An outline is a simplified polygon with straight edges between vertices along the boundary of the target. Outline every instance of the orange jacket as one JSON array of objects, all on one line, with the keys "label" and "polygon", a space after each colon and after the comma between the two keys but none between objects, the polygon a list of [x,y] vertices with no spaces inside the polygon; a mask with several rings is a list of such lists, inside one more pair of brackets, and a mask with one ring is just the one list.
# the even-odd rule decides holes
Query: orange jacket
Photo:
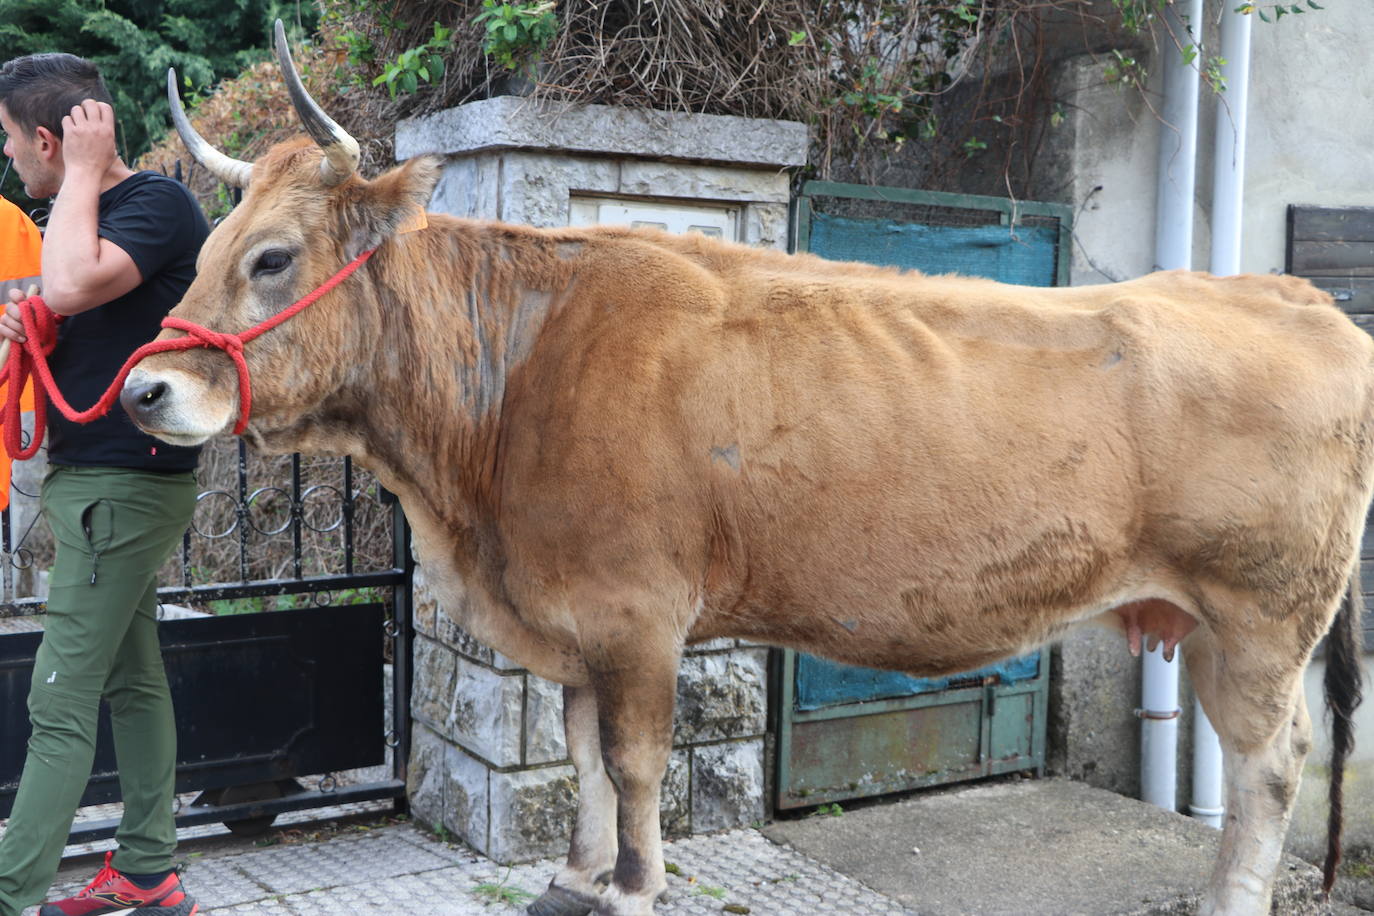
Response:
[{"label": "orange jacket", "polygon": [[7,293],[8,289],[16,287],[23,289],[28,283],[37,283],[41,270],[41,250],[42,238],[36,226],[18,207],[0,196],[0,292]]},{"label": "orange jacket", "polygon": [[[16,288],[25,293],[31,284],[38,284],[41,272],[41,253],[42,237],[36,226],[20,208],[0,196],[0,308],[9,302],[8,290]],[[10,460],[0,450],[0,511],[8,506],[11,474]],[[33,410],[32,387],[26,388],[21,399],[21,409]],[[4,397],[4,383],[0,380],[0,405]]]}]

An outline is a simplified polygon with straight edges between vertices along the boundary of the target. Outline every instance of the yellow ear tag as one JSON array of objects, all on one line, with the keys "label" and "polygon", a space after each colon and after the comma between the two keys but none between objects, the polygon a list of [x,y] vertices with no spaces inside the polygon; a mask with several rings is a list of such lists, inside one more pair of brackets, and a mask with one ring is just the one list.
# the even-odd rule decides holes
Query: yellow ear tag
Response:
[{"label": "yellow ear tag", "polygon": [[423,207],[416,206],[410,216],[396,231],[397,235],[404,234],[425,229],[428,225],[426,212]]}]

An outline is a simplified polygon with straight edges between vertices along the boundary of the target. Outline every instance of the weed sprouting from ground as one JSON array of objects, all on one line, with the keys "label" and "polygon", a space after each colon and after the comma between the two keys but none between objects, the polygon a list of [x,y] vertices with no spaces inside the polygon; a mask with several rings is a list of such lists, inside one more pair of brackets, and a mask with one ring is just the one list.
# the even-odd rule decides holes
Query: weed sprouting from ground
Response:
[{"label": "weed sprouting from ground", "polygon": [[499,881],[479,884],[474,887],[471,892],[474,896],[488,904],[498,903],[516,906],[520,906],[536,898],[537,895],[521,888],[512,886],[508,883],[510,878],[510,869]]}]

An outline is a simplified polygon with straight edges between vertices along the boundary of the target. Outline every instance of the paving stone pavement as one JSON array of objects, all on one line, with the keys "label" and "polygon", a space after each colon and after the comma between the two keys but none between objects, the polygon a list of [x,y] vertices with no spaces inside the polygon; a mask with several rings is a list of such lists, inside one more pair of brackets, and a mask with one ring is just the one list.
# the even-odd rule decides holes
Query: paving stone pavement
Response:
[{"label": "paving stone pavement", "polygon": [[[354,824],[320,840],[259,846],[253,840],[229,838],[184,842],[177,855],[185,862],[184,883],[202,904],[201,912],[218,916],[367,916],[371,914],[420,913],[437,916],[515,916],[546,886],[560,863],[551,859],[506,869],[457,843],[446,843],[409,822],[380,825]],[[846,876],[771,841],[754,829],[742,829],[686,838],[665,844],[665,860],[680,872],[668,875],[670,900],[658,907],[655,916],[715,916],[723,912],[746,912],[756,916],[843,914],[847,916],[912,916],[911,911]],[[54,889],[54,896],[78,892],[99,862],[88,856],[80,861],[89,867],[79,873],[68,864]]]}]

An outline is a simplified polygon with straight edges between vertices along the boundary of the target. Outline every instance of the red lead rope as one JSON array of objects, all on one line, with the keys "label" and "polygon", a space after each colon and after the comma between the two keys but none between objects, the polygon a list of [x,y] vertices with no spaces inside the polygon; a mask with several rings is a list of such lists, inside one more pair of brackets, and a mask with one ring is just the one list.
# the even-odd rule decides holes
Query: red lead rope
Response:
[{"label": "red lead rope", "polygon": [[[240,435],[246,427],[251,409],[251,389],[242,347],[251,340],[286,321],[325,295],[369,259],[376,249],[369,249],[355,258],[319,287],[276,315],[238,334],[223,334],[185,320],[169,316],[163,319],[161,327],[184,331],[188,337],[150,342],[137,349],[126,361],[106,391],[92,407],[84,411],[77,411],[69,405],[55,384],[46,358],[56,346],[56,328],[62,318],[48,309],[40,296],[33,296],[19,303],[26,339],[22,345],[12,346],[4,370],[7,385],[6,400],[0,417],[5,451],[14,460],[25,460],[33,456],[40,446],[46,429],[46,408],[50,399],[71,422],[87,423],[104,416],[118,398],[128,374],[145,357],[158,353],[203,347],[221,349],[234,361],[238,374],[241,407],[233,434]],[[34,392],[35,433],[27,450],[21,447],[20,396],[30,377],[35,379]]]}]

